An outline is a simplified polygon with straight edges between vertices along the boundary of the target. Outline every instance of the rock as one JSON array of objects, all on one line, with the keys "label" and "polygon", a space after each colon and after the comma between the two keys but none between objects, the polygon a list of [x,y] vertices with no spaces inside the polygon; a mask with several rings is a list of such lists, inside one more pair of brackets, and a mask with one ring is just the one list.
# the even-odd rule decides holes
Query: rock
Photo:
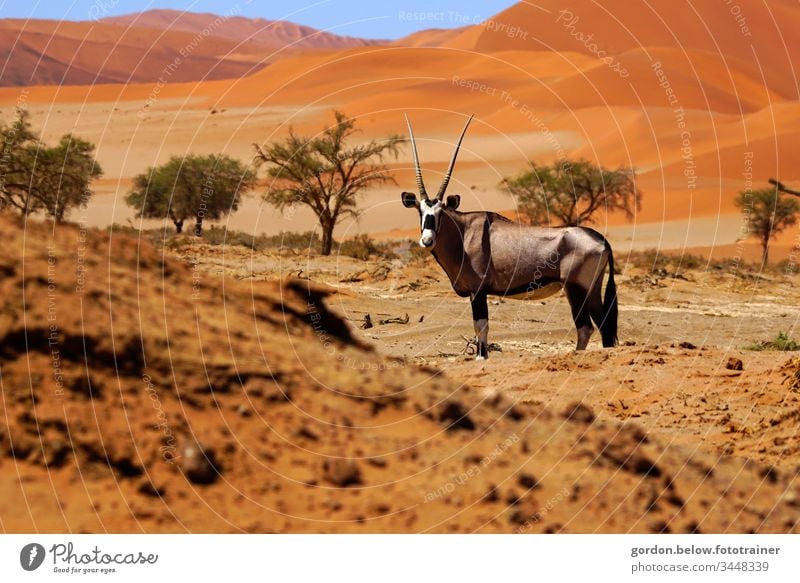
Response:
[{"label": "rock", "polygon": [[529,490],[533,489],[538,487],[538,481],[533,475],[525,473],[519,473],[517,481],[520,486]]},{"label": "rock", "polygon": [[48,468],[58,468],[63,466],[66,462],[69,455],[72,451],[68,444],[59,439],[53,439],[46,442],[44,449],[45,455],[45,462]]},{"label": "rock", "polygon": [[650,532],[658,534],[668,534],[672,532],[668,523],[662,520],[661,521],[657,521],[649,525]]},{"label": "rock", "polygon": [[208,448],[204,448],[196,443],[191,443],[184,446],[182,451],[181,466],[183,472],[191,482],[201,485],[208,485],[214,483],[220,476],[220,472],[214,451]]},{"label": "rock", "polygon": [[521,421],[525,416],[523,412],[518,408],[512,405],[507,411],[505,415],[507,417],[514,421]]},{"label": "rock", "polygon": [[769,466],[762,469],[759,473],[766,481],[773,484],[778,482],[780,477],[778,470],[773,466]]},{"label": "rock", "polygon": [[743,371],[743,362],[741,359],[734,357],[730,357],[727,362],[725,366],[726,369],[734,371]]},{"label": "rock", "polygon": [[490,485],[489,489],[482,499],[482,501],[488,503],[492,503],[496,502],[500,500],[500,495],[498,490],[495,485]]},{"label": "rock", "polygon": [[330,499],[323,502],[322,505],[330,511],[335,512],[341,509],[343,505],[338,500]]},{"label": "rock", "polygon": [[581,402],[575,402],[568,406],[563,415],[567,420],[581,423],[590,424],[595,420],[595,415],[592,409],[588,406]]},{"label": "rock", "polygon": [[316,433],[304,425],[298,429],[295,433],[296,437],[306,439],[312,441],[318,441],[319,437]]},{"label": "rock", "polygon": [[343,488],[362,484],[361,472],[355,461],[346,459],[338,458],[340,459],[328,460],[323,463],[323,478],[335,486]]},{"label": "rock", "polygon": [[527,521],[527,517],[524,512],[517,510],[509,515],[509,522],[514,525],[524,525]]},{"label": "rock", "polygon": [[643,448],[648,442],[646,435],[638,426],[623,426],[601,449],[600,457],[610,461],[617,467],[631,473],[657,479],[663,473],[650,454]]},{"label": "rock", "polygon": [[475,431],[475,424],[470,418],[467,411],[461,403],[457,401],[448,401],[442,408],[439,414],[439,422],[447,424],[446,429],[449,431],[463,430],[470,431]]},{"label": "rock", "polygon": [[152,497],[161,497],[165,495],[166,491],[165,486],[160,486],[156,484],[149,479],[147,479],[140,485],[137,491],[141,494],[145,496]]},{"label": "rock", "polygon": [[259,378],[249,380],[245,385],[244,390],[245,394],[252,399],[255,398],[261,398],[270,403],[275,403],[291,401],[292,397],[292,388],[289,384],[280,385],[274,379]]},{"label": "rock", "polygon": [[482,394],[486,403],[493,407],[497,407],[501,405],[503,401],[503,394],[498,390],[496,386],[491,386],[481,390],[481,394]]}]

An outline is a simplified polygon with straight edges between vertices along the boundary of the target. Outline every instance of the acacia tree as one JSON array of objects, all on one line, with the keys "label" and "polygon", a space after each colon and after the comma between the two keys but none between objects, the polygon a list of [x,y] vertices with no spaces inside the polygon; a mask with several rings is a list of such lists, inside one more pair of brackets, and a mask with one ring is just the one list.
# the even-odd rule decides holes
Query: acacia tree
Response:
[{"label": "acacia tree", "polygon": [[749,233],[758,237],[762,248],[762,267],[767,265],[769,254],[769,244],[772,238],[787,228],[797,223],[797,216],[800,211],[800,201],[780,196],[779,187],[752,191],[741,191],[735,202],[745,215],[746,227]]},{"label": "acacia tree", "polygon": [[32,159],[30,155],[31,147],[38,147],[38,139],[31,129],[28,112],[20,109],[11,125],[0,125],[0,203],[4,208],[12,207],[24,213],[28,212],[29,197],[28,192],[30,188]]},{"label": "acacia tree", "polygon": [[94,145],[72,135],[64,135],[55,147],[47,148],[40,152],[37,167],[41,169],[37,174],[41,177],[37,182],[37,197],[50,216],[54,217],[56,221],[63,221],[68,210],[86,203],[90,195],[89,187],[92,180],[101,176],[102,172],[94,157]]},{"label": "acacia tree", "polygon": [[176,227],[176,232],[181,234],[185,220],[195,219],[194,235],[201,236],[204,219],[215,220],[238,209],[242,193],[252,188],[256,182],[256,174],[236,159],[223,155],[202,156],[190,154],[184,157],[174,156],[166,163],[134,177],[134,186],[126,198],[126,203],[137,210],[137,216],[143,218],[170,219]]},{"label": "acacia tree", "polygon": [[334,227],[343,216],[358,216],[357,197],[371,186],[394,181],[383,162],[389,155],[397,157],[399,144],[404,140],[400,136],[394,135],[378,140],[353,145],[349,143],[356,132],[355,122],[340,111],[334,111],[335,124],[312,138],[298,136],[291,127],[287,139],[263,147],[254,143],[256,163],[267,166],[272,181],[262,198],[282,211],[293,204],[307,205],[317,216],[322,232],[321,254],[331,254]]},{"label": "acacia tree", "polygon": [[94,145],[71,134],[64,134],[56,146],[50,147],[41,142],[31,128],[28,112],[19,109],[15,120],[9,125],[0,126],[0,206],[16,209],[23,214],[30,214],[39,211],[44,211],[58,222],[62,222],[69,210],[87,202],[91,196],[90,186],[92,181],[102,175],[101,167],[94,158]]},{"label": "acacia tree", "polygon": [[521,211],[533,224],[547,224],[555,226],[576,226],[591,222],[594,214],[601,209],[622,211],[630,219],[641,206],[641,193],[636,187],[634,170],[630,167],[611,170],[597,166],[585,160],[572,161],[543,166],[531,165],[531,169],[512,178],[505,178],[500,185],[501,189],[516,197]]},{"label": "acacia tree", "polygon": [[781,182],[773,178],[769,178],[768,181],[769,183],[774,185],[780,192],[800,197],[800,191],[795,189],[790,188],[786,186]]}]

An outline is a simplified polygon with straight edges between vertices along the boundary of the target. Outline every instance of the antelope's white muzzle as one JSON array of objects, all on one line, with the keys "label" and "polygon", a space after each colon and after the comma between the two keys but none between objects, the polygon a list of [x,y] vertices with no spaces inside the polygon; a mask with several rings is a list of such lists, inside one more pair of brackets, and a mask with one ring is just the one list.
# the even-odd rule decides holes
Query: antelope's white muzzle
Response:
[{"label": "antelope's white muzzle", "polygon": [[436,238],[437,216],[440,209],[438,201],[431,203],[423,202],[421,208],[422,214],[421,219],[421,231],[420,246],[426,248],[430,248],[435,244]]}]

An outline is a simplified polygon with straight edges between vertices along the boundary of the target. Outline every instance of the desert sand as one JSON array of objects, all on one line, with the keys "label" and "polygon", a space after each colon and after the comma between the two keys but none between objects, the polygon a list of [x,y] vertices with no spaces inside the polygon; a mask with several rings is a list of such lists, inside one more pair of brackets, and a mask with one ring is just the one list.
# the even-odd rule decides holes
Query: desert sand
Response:
[{"label": "desert sand", "polygon": [[[0,318],[3,413],[0,423],[0,527],[4,532],[645,532],[797,532],[800,515],[798,416],[800,361],[793,352],[748,349],[783,332],[796,339],[800,300],[796,265],[762,272],[746,267],[760,252],[754,240],[740,241],[743,219],[733,202],[740,189],[766,187],[769,176],[800,186],[797,79],[799,6],[790,0],[730,7],[711,0],[647,3],[540,0],[536,6],[521,3],[480,24],[421,32],[393,42],[366,42],[292,26],[231,19],[196,43],[210,16],[164,13],[72,23],[2,21],[0,43],[7,49],[0,74],[0,116],[8,121],[15,107],[26,107],[46,142],[72,131],[94,142],[104,172],[88,208],[68,217],[80,227],[0,214]],[[611,167],[634,166],[644,198],[633,220],[601,212],[592,226],[608,236],[617,256],[621,346],[604,351],[595,337],[586,353],[574,353],[575,333],[563,295],[542,302],[490,301],[492,351],[488,362],[475,363],[465,339],[473,334],[469,303],[456,297],[436,262],[404,252],[397,259],[325,257],[295,249],[252,249],[182,237],[157,246],[128,227],[172,227],[136,219],[123,200],[134,176],[176,154],[223,152],[249,162],[253,145],[284,137],[291,127],[311,136],[331,122],[334,107],[355,118],[364,140],[405,132],[403,112],[413,119],[428,185],[439,182],[466,115],[476,114],[448,192],[462,194],[462,210],[492,209],[516,218],[516,202],[497,187],[502,179],[537,163],[580,157]],[[399,193],[414,184],[409,150],[388,165],[397,183],[364,193],[359,220],[340,223],[337,240],[368,232],[381,242],[413,238],[418,230],[416,214],[399,206]],[[303,210],[283,215],[261,202],[264,181],[221,226],[254,234],[314,230],[315,218]],[[690,266],[650,267],[636,252],[651,249],[688,259]],[[771,247],[772,260],[789,258],[798,240],[797,226],[781,235]],[[164,79],[169,57],[194,42],[191,54]]]},{"label": "desert sand", "polygon": [[[559,297],[545,303],[495,302],[490,307],[495,350],[483,364],[464,354],[468,304],[454,296],[431,261],[405,263],[317,257],[188,243],[173,258],[135,238],[62,226],[57,228],[0,217],[3,248],[3,417],[0,421],[0,514],[5,532],[797,532],[800,510],[796,474],[800,457],[797,439],[798,361],[787,353],[743,351],[743,345],[797,321],[797,276],[752,281],[729,273],[690,271],[678,278],[625,267],[620,278],[622,347],[576,353],[566,302]],[[372,314],[374,328],[358,329],[366,313]],[[405,315],[408,323],[380,323]]]}]

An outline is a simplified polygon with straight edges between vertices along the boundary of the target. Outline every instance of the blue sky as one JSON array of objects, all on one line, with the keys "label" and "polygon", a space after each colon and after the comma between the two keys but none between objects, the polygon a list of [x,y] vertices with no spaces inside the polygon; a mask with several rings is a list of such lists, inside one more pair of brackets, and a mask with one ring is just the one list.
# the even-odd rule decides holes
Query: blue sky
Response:
[{"label": "blue sky", "polygon": [[4,18],[33,18],[85,20],[158,8],[165,8],[222,14],[232,12],[238,15],[265,18],[271,20],[284,19],[340,34],[370,38],[398,38],[415,31],[430,28],[453,28],[477,23],[514,4],[514,0],[403,0],[399,1],[373,0],[112,0],[0,0],[0,16]]}]

